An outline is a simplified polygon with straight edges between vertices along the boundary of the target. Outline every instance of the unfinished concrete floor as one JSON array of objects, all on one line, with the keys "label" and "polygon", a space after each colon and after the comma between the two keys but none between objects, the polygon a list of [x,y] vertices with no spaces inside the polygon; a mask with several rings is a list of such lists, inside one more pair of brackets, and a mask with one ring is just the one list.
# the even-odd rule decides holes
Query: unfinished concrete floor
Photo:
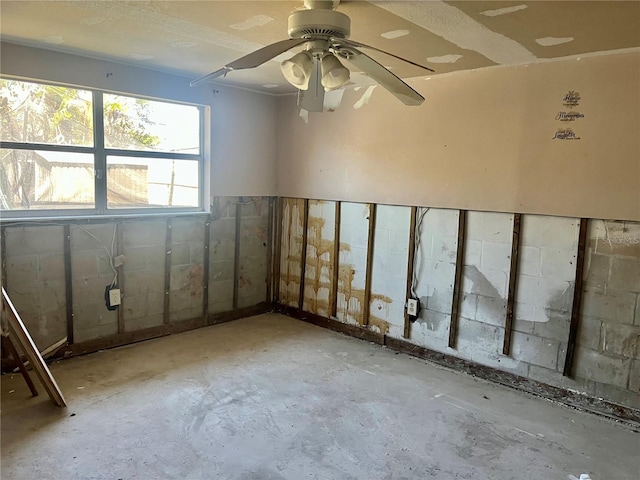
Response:
[{"label": "unfinished concrete floor", "polygon": [[51,367],[68,401],[68,410],[55,408],[44,394],[32,399],[20,375],[2,377],[2,479],[124,479],[455,479],[533,479],[566,480],[588,473],[593,480],[639,479],[640,468],[640,435],[606,420],[444,369],[393,351],[272,313],[63,361]]}]

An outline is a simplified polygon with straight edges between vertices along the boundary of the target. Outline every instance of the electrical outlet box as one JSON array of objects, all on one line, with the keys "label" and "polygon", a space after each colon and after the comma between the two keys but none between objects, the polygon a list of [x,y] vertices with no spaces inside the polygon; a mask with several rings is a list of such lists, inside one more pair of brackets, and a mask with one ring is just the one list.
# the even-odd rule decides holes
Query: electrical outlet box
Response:
[{"label": "electrical outlet box", "polygon": [[121,303],[121,294],[119,289],[112,289],[110,290],[109,291],[109,302],[110,306],[114,307],[120,305]]},{"label": "electrical outlet box", "polygon": [[418,313],[418,300],[416,299],[408,299],[407,302],[407,314],[410,316],[417,317]]}]

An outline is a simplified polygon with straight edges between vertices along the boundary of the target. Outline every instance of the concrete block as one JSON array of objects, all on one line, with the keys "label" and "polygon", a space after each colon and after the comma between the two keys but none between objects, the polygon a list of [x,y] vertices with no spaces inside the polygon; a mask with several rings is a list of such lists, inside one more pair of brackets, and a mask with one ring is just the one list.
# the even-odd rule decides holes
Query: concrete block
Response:
[{"label": "concrete block", "polygon": [[480,350],[494,353],[498,353],[498,346],[502,347],[502,333],[504,329],[484,323],[462,317],[458,319],[458,342],[459,350],[463,350],[462,346],[464,346],[464,350],[471,351]]},{"label": "concrete block", "polygon": [[[516,323],[521,322],[524,329],[526,324],[530,324],[532,325],[537,322],[549,322],[549,309],[537,305],[516,301],[514,304],[514,320]],[[529,329],[521,330],[519,331],[527,331]]]},{"label": "concrete block", "polygon": [[601,341],[600,341],[602,322],[599,318],[588,316],[583,316],[580,320],[577,335],[577,345],[582,348],[585,348],[597,351],[600,347]]},{"label": "concrete block", "polygon": [[129,332],[134,331],[142,330],[162,325],[164,320],[163,315],[159,314],[149,315],[139,318],[126,320],[125,325],[125,331]]},{"label": "concrete block", "polygon": [[471,320],[475,319],[478,301],[478,296],[474,294],[470,294],[464,293],[461,297],[459,309],[459,314],[460,316]]},{"label": "concrete block", "polygon": [[100,303],[96,302],[97,303],[84,303],[73,307],[73,316],[74,332],[82,330],[89,329],[99,326],[115,323],[117,324],[117,311],[108,311],[104,302]]},{"label": "concrete block", "polygon": [[619,355],[632,358],[640,358],[639,352],[640,336],[640,326],[625,325],[603,322],[602,326],[600,350],[606,353],[614,355]]},{"label": "concrete block", "polygon": [[505,272],[509,272],[510,266],[511,244],[488,242],[490,241],[485,241],[483,244],[481,263],[482,269],[491,269]]},{"label": "concrete block", "polygon": [[513,215],[504,213],[470,211],[467,214],[466,234],[468,239],[473,239],[498,243],[510,244],[511,242],[513,227]]},{"label": "concrete block", "polygon": [[574,360],[574,371],[576,376],[585,379],[616,386],[622,388],[627,388],[631,363],[631,359],[620,357],[614,357],[592,350],[584,348],[576,348]]},{"label": "concrete block", "polygon": [[[388,251],[392,253],[400,253],[406,256],[408,251],[409,243],[409,226],[407,223],[406,228],[400,230],[394,229],[389,230],[389,242]],[[377,249],[377,243],[376,246]]]},{"label": "concrete block", "polygon": [[181,243],[181,242],[192,243],[203,243],[204,239],[204,221],[202,220],[191,218],[176,218],[172,220],[172,242]]},{"label": "concrete block", "polygon": [[[193,316],[202,315],[202,291],[192,293],[185,290],[177,290],[170,293],[170,315],[172,319],[175,318],[175,314],[184,310],[196,309],[199,313]],[[185,318],[191,318],[190,316]]]},{"label": "concrete block", "polygon": [[105,248],[111,252],[111,244],[115,245],[114,232],[117,228],[115,223],[105,223],[105,224],[77,226],[72,226],[70,242],[72,252],[101,250]]},{"label": "concrete block", "polygon": [[505,326],[506,310],[506,300],[501,298],[494,298],[478,295],[478,300],[475,318],[476,321],[498,326]]},{"label": "concrete block", "polygon": [[464,266],[474,266],[478,267],[481,265],[482,253],[482,241],[469,238],[465,241],[464,252]]},{"label": "concrete block", "polygon": [[8,285],[16,285],[29,284],[38,281],[39,271],[39,256],[34,254],[34,255],[7,256],[7,273],[6,271]]},{"label": "concrete block", "polygon": [[518,257],[518,271],[519,275],[540,276],[540,271],[541,251],[539,247],[525,246],[521,245]]},{"label": "concrete block", "polygon": [[[34,341],[39,349],[42,350],[62,339],[67,335],[67,330],[66,311],[64,307],[59,309],[46,311],[28,312],[21,310],[14,301],[16,308]],[[10,291],[9,295],[13,298]]]},{"label": "concrete block", "polygon": [[[218,281],[210,282],[209,287],[209,305],[211,306],[217,304],[227,304],[233,300],[233,280],[226,280],[224,281]],[[220,311],[226,311],[225,309]]]},{"label": "concrete block", "polygon": [[154,221],[132,222],[125,223],[123,233],[124,247],[139,247],[149,245],[165,244],[166,234],[166,221]]},{"label": "concrete block", "polygon": [[423,219],[423,224],[424,230],[428,231],[437,232],[442,235],[453,237],[457,237],[459,212],[458,210],[450,209],[429,208]]},{"label": "concrete block", "polygon": [[42,281],[63,281],[65,276],[64,256],[61,252],[57,254],[44,254],[39,256],[38,269],[38,279]]},{"label": "concrete block", "polygon": [[[527,377],[539,381],[552,385],[564,388],[569,388],[576,391],[584,393],[588,395],[595,395],[595,388],[596,382],[582,379],[575,380],[568,377],[563,376],[561,371],[549,369],[536,365],[530,364],[528,368]],[[559,364],[558,367],[562,367],[564,366]]]},{"label": "concrete block", "polygon": [[72,251],[71,260],[71,265],[72,279],[75,281],[80,281],[81,279],[94,278],[99,277],[98,268],[98,258],[96,255],[96,251],[89,250],[81,251]]},{"label": "concrete block", "polygon": [[554,248],[565,251],[575,251],[577,247],[579,221],[574,218],[559,217],[527,214],[522,217],[521,228],[522,235],[521,240],[522,245],[541,247],[545,246]]},{"label": "concrete block", "polygon": [[629,390],[636,393],[640,393],[640,359],[634,359],[631,363],[630,371],[629,384]]},{"label": "concrete block", "polygon": [[[594,396],[605,399],[612,402],[638,409],[640,409],[640,394],[637,389],[635,390],[631,388],[631,377],[630,380],[630,389],[621,388],[602,383],[595,383],[595,389]],[[631,375],[633,378],[633,371]]]},{"label": "concrete block", "polygon": [[449,289],[445,289],[435,288],[430,296],[421,298],[422,309],[427,309],[433,312],[437,312],[445,314],[450,314],[452,305],[452,301],[453,291]]},{"label": "concrete block", "polygon": [[123,294],[121,307],[123,310],[123,317],[125,320],[131,320],[144,317],[148,315],[148,295],[135,295],[131,296]]},{"label": "concrete block", "polygon": [[[130,272],[125,274],[125,285],[126,293],[130,295],[154,293],[164,294],[164,268],[161,270],[153,270]],[[104,285],[103,287],[103,294],[104,292]]]},{"label": "concrete block", "polygon": [[185,243],[178,244],[172,243],[171,250],[171,266],[186,265],[190,264],[190,255],[189,244]]},{"label": "concrete block", "polygon": [[210,238],[211,240],[216,239],[231,239],[235,238],[236,223],[234,218],[229,218],[226,217],[211,221],[210,229],[211,227]]},{"label": "concrete block", "polygon": [[35,227],[8,227],[6,230],[6,250],[7,258],[11,258],[14,256],[19,256],[39,254],[55,254],[63,251],[64,234],[63,227],[59,226],[39,226]]},{"label": "concrete block", "polygon": [[637,297],[636,301],[635,314],[635,319],[634,324],[639,325],[640,325],[640,294],[638,294]]},{"label": "concrete block", "polygon": [[577,248],[577,244],[575,248],[563,250],[551,247],[541,247],[541,276],[548,279],[573,281],[575,277],[575,272],[577,256],[576,254]]},{"label": "concrete block", "polygon": [[640,258],[640,223],[637,222],[590,220],[589,245],[596,253],[607,255],[624,256]]},{"label": "concrete block", "polygon": [[163,314],[164,310],[164,299],[165,295],[162,293],[152,293],[150,292],[147,296],[148,314],[151,315]]},{"label": "concrete block", "polygon": [[520,275],[518,281],[516,300],[520,302],[558,310],[565,310],[571,305],[572,297],[571,293],[573,288],[573,283],[565,280],[561,280]]},{"label": "concrete block", "polygon": [[611,269],[611,257],[593,253],[587,253],[584,276],[584,284],[590,286],[606,290],[609,280]]},{"label": "concrete block", "polygon": [[229,259],[233,259],[235,254],[235,241],[232,239],[213,239],[210,245],[210,262]]},{"label": "concrete block", "polygon": [[101,338],[108,337],[117,334],[117,323],[113,324],[106,324],[88,328],[86,329],[80,329],[76,330],[74,327],[74,339],[75,343],[81,343],[85,341]]},{"label": "concrete block", "polygon": [[534,323],[533,334],[540,337],[561,341],[566,341],[568,337],[570,324],[570,316],[569,312],[560,312],[552,310],[549,310],[549,320],[546,322],[538,322]]},{"label": "concrete block", "polygon": [[234,264],[233,260],[224,260],[222,261],[216,261],[210,263],[209,279],[210,282],[216,282],[228,280],[233,280],[234,276]]},{"label": "concrete block", "polygon": [[628,291],[638,293],[640,293],[640,258],[622,257],[612,257],[611,271],[609,283],[609,287],[623,291]]},{"label": "concrete block", "polygon": [[589,316],[599,318],[605,321],[624,324],[633,324],[636,306],[636,296],[634,293],[609,290],[606,295],[589,291],[583,291],[581,313],[585,316]]},{"label": "concrete block", "polygon": [[171,314],[171,320],[173,323],[178,322],[195,319],[196,318],[202,318],[203,313],[201,307],[196,306],[194,307],[188,307],[184,309],[180,310],[172,311]]},{"label": "concrete block", "polygon": [[456,263],[457,249],[457,238],[453,236],[433,235],[432,258],[437,261],[441,262],[454,264]]},{"label": "concrete block", "polygon": [[553,370],[556,369],[558,356],[559,342],[530,335],[517,332],[512,332],[511,354],[513,358],[527,363],[536,365]]},{"label": "concrete block", "polygon": [[494,270],[486,269],[481,270],[477,267],[473,265],[463,267],[462,291],[492,297],[506,297],[507,273]]},{"label": "concrete block", "polygon": [[[263,294],[257,294],[255,295],[244,296],[238,298],[238,307],[241,308],[253,306],[265,302],[266,298],[266,294],[262,295]],[[320,315],[325,314],[326,316],[326,310],[319,309],[318,311]]]}]

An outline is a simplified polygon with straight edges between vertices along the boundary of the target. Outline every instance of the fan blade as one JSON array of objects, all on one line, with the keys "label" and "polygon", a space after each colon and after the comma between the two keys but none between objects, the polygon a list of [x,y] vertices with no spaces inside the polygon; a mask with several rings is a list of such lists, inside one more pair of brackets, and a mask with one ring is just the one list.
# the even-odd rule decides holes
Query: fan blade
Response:
[{"label": "fan blade", "polygon": [[220,77],[230,71],[237,70],[254,68],[263,64],[281,54],[297,46],[307,42],[307,39],[300,38],[283,40],[266,46],[244,56],[226,65],[222,68],[192,81],[189,86],[195,86],[205,81]]},{"label": "fan blade", "polygon": [[427,70],[427,71],[434,72],[434,70],[432,69],[409,60],[383,50],[360,43],[352,40],[336,38],[331,38],[331,44],[339,45],[343,45],[352,47],[365,48],[385,54],[420,68]]},{"label": "fan blade", "polygon": [[367,55],[353,48],[339,50],[348,52],[347,60],[367,74],[406,105],[413,106],[417,106],[423,103],[425,99],[418,92],[413,89],[393,73]]}]

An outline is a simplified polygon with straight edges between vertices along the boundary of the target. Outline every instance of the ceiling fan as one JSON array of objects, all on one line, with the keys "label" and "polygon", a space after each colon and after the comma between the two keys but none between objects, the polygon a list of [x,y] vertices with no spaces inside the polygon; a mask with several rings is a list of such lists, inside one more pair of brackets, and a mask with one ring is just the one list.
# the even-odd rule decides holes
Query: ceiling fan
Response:
[{"label": "ceiling fan", "polygon": [[350,71],[341,64],[340,59],[348,61],[370,77],[405,104],[415,106],[422,104],[424,97],[375,60],[357,49],[364,48],[385,54],[433,73],[432,69],[379,49],[348,39],[350,32],[350,17],[335,10],[340,0],[304,0],[304,9],[294,11],[288,18],[288,33],[290,38],[274,43],[242,57],[213,72],[196,79],[189,83],[192,87],[207,81],[226,75],[230,71],[255,68],[300,45],[305,45],[303,50],[281,64],[281,69],[287,81],[298,89],[298,105],[308,111],[320,113],[323,109],[324,93],[341,87],[349,81]]}]

